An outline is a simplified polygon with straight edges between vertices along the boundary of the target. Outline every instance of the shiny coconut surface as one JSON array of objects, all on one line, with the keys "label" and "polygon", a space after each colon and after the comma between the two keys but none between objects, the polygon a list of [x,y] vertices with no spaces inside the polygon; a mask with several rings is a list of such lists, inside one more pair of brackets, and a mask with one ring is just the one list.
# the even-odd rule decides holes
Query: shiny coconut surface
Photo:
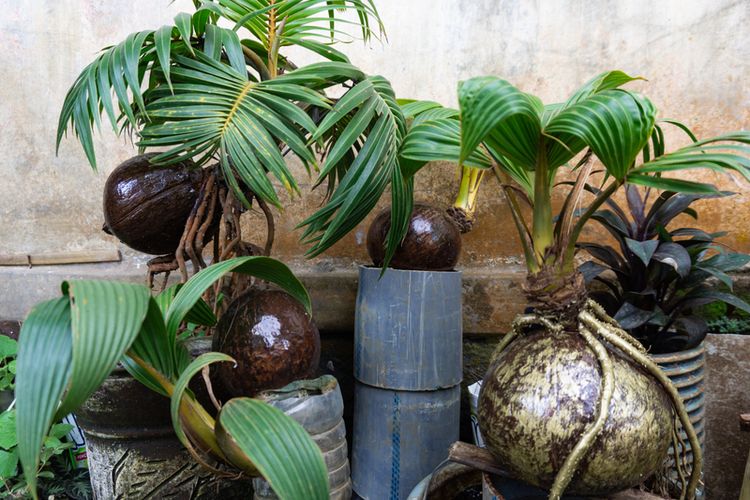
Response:
[{"label": "shiny coconut surface", "polygon": [[[425,204],[417,203],[414,207],[406,236],[394,255],[389,266],[398,269],[443,271],[452,270],[458,262],[461,249],[461,235],[457,225],[445,211]],[[375,266],[382,266],[385,255],[385,239],[390,228],[391,210],[387,209],[377,215],[369,228],[367,238],[367,250]]]},{"label": "shiny coconut surface", "polygon": [[114,169],[106,181],[103,199],[103,208],[105,220],[105,230],[118,238],[126,245],[138,251],[155,255],[163,255],[173,253],[179,244],[187,220],[198,196],[202,179],[202,170],[194,168],[193,162],[185,162],[167,167],[157,167],[148,162],[155,154],[136,156],[124,162]]},{"label": "shiny coconut surface", "polygon": [[[579,334],[566,332],[555,335],[541,331],[523,335],[510,344],[489,369],[485,377],[478,405],[480,428],[488,448],[503,466],[519,479],[538,487],[549,488],[563,463],[586,429],[594,420],[600,395],[601,373],[598,361]],[[614,371],[615,386],[605,427],[596,439],[567,489],[567,493],[606,495],[637,485],[661,466],[671,442],[673,416],[668,397],[656,381],[617,351],[610,350]]]},{"label": "shiny coconut surface", "polygon": [[226,400],[233,397],[252,396],[261,391],[280,388],[295,380],[312,377],[317,369],[320,356],[320,339],[318,330],[300,303],[283,291],[250,289],[235,299],[222,316],[214,332],[212,349],[233,356],[237,363],[236,369],[229,363],[216,364],[212,371],[214,384],[219,396]]}]

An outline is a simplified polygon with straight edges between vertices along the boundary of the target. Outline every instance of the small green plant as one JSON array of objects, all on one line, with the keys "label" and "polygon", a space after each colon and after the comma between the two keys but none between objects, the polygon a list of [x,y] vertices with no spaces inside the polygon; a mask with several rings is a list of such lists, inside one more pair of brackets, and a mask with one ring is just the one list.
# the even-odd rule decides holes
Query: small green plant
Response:
[{"label": "small green plant", "polygon": [[[647,188],[641,193],[636,186],[629,184],[626,188],[627,210],[609,199],[607,208],[597,212],[591,217],[604,227],[618,244],[618,250],[606,244],[588,242],[579,245],[595,258],[579,267],[588,283],[597,282],[604,287],[590,293],[621,326],[653,353],[673,352],[690,349],[698,345],[709,331],[709,325],[700,314],[699,307],[714,303],[723,303],[750,313],[750,305],[732,293],[733,279],[728,275],[750,262],[750,256],[725,250],[714,240],[725,233],[709,233],[694,227],[668,228],[678,215],[687,214],[697,219],[698,214],[691,206],[696,200],[727,195],[706,195],[663,192],[647,207],[652,188]],[[717,286],[710,282],[712,278],[718,281]],[[720,290],[722,284],[728,291]]]},{"label": "small green plant", "polygon": [[[91,498],[91,492],[88,469],[71,469],[71,463],[67,452],[74,444],[64,441],[64,437],[72,430],[72,425],[59,423],[52,426],[43,440],[37,474],[39,480],[39,489],[45,497],[64,494],[68,498],[83,500]],[[0,414],[0,480],[3,486],[0,490],[0,499],[11,498],[24,498],[28,497],[26,480],[19,467],[16,427],[16,411],[12,404]],[[0,391],[12,391],[15,385],[16,361],[18,343],[13,339],[0,334]]]},{"label": "small green plant", "polygon": [[[64,437],[72,430],[72,425],[59,423],[51,427],[42,444],[36,475],[39,479],[39,491],[46,497],[63,494],[67,497],[81,500],[91,498],[88,470],[71,470],[67,451],[72,447],[72,443],[64,441]],[[3,488],[0,492],[0,499],[9,498],[28,498],[26,477],[20,473],[16,431],[16,410],[12,408],[0,414],[0,478],[3,482]]]},{"label": "small green plant", "polygon": [[[241,473],[265,478],[280,498],[328,499],[328,483],[326,467],[320,450],[301,426],[282,412],[258,400],[243,397],[231,399],[221,406],[215,419],[197,400],[187,386],[193,376],[215,362],[234,362],[232,358],[220,353],[207,353],[192,361],[178,333],[186,322],[210,327],[217,322],[210,308],[201,298],[205,291],[229,272],[243,273],[277,285],[296,299],[310,312],[310,299],[304,287],[285,265],[271,258],[250,256],[230,259],[203,269],[180,287],[171,287],[154,297],[146,286],[104,281],[70,281],[62,283],[63,296],[35,305],[24,322],[20,334],[16,384],[17,404],[17,451],[30,494],[38,499],[40,464],[46,460],[45,436],[52,423],[77,408],[97,389],[119,361],[137,381],[171,400],[171,413],[175,434],[197,461],[217,474],[236,477]],[[216,463],[226,465],[230,470],[216,468]]]},{"label": "small green plant", "polygon": [[14,390],[14,383],[16,368],[17,342],[14,339],[0,334],[0,391]]}]

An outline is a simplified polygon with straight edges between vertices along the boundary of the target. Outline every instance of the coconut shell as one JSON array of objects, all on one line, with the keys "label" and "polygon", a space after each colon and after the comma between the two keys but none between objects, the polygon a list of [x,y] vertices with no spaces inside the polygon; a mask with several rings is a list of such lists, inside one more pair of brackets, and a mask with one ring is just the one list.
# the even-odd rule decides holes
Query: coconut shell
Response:
[{"label": "coconut shell", "polygon": [[[398,269],[442,271],[452,270],[458,262],[461,249],[461,234],[458,227],[444,211],[429,205],[417,203],[414,207],[409,223],[407,234],[391,260],[388,266]],[[385,242],[391,223],[391,209],[386,209],[378,214],[370,226],[367,237],[367,250],[375,266],[382,266],[385,256]]]},{"label": "coconut shell", "polygon": [[[596,357],[578,333],[549,334],[544,331],[521,336],[506,348],[485,375],[478,403],[479,426],[487,447],[502,466],[518,479],[542,488],[549,488],[563,463],[586,429],[595,419],[601,387],[601,371]],[[605,426],[579,467],[565,493],[588,495],[608,495],[637,485],[662,466],[671,442],[673,412],[667,395],[655,379],[619,353],[610,351],[614,372],[614,392]]]},{"label": "coconut shell", "polygon": [[186,223],[198,197],[202,180],[202,170],[189,161],[165,167],[154,166],[148,161],[156,154],[147,154],[133,157],[116,167],[107,179],[104,190],[103,205],[105,224],[104,230],[115,236],[128,246],[138,251],[155,255],[163,255],[175,252],[180,241]]},{"label": "coconut shell", "polygon": [[226,400],[235,397],[252,396],[262,391],[281,388],[295,380],[312,377],[317,369],[320,356],[320,336],[317,328],[300,303],[285,292],[276,290],[257,290],[251,289],[236,298],[229,306],[217,325],[213,337],[213,350],[225,353],[236,360],[238,366],[234,367],[229,363],[217,364],[212,370],[215,388],[221,397]]}]

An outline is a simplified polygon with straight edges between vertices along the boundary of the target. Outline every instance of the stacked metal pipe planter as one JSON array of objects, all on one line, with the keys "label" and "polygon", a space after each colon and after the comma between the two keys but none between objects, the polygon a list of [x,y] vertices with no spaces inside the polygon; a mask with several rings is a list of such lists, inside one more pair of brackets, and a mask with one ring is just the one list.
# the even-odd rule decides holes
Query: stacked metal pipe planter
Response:
[{"label": "stacked metal pipe planter", "polygon": [[404,499],[416,484],[447,457],[448,448],[459,437],[460,384],[462,376],[461,272],[412,271],[388,269],[382,276],[379,268],[361,267],[355,319],[355,348],[354,361],[355,391],[352,466],[352,479],[354,492],[364,499]]}]

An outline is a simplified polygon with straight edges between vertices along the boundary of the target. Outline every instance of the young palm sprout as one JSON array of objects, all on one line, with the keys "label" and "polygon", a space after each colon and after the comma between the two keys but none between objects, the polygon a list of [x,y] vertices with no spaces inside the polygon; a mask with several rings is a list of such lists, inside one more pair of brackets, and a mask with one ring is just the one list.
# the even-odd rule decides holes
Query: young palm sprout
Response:
[{"label": "young palm sprout", "polygon": [[[673,385],[649,358],[643,347],[618,326],[599,305],[588,299],[583,279],[574,266],[576,243],[584,225],[604,202],[626,183],[690,193],[716,193],[714,186],[685,180],[663,177],[662,173],[697,168],[736,173],[750,179],[748,148],[750,132],[737,132],[694,143],[670,153],[664,151],[662,130],[653,105],[646,97],[619,87],[636,79],[616,70],[594,77],[563,103],[548,105],[496,77],[473,78],[458,85],[460,112],[409,104],[415,117],[408,142],[433,141],[432,159],[458,160],[462,178],[454,210],[472,221],[479,185],[486,170],[494,169],[520,237],[528,272],[523,288],[532,311],[517,318],[497,348],[483,384],[479,405],[480,427],[490,450],[504,467],[524,481],[550,489],[550,499],[560,498],[563,493],[606,494],[636,485],[662,465],[669,445],[680,440],[674,417],[681,423],[690,444],[679,447],[682,453],[693,453],[693,466],[687,479],[681,467],[682,497],[693,498],[701,473],[701,449],[686,411]],[[553,216],[551,194],[572,183],[557,183],[557,173],[564,168],[577,174],[557,217]],[[599,189],[590,186],[594,157],[607,173]],[[587,191],[595,196],[586,207],[582,204]],[[531,217],[528,221],[521,205],[531,206]]]}]

